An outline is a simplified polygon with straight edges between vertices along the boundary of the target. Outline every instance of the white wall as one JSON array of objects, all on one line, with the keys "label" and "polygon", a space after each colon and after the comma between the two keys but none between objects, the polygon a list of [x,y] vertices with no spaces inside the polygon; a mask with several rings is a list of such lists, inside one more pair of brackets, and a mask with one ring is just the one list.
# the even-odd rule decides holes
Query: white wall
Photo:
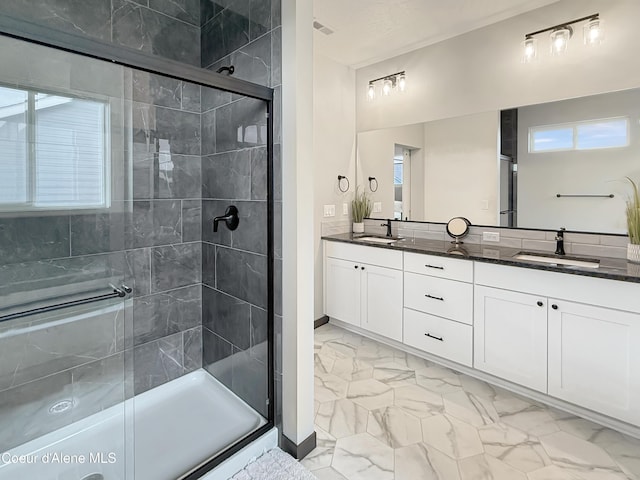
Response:
[{"label": "white wall", "polygon": [[[630,191],[628,183],[624,179],[625,175],[635,179],[640,178],[640,160],[637,155],[640,150],[640,89],[626,91],[521,108],[518,112],[518,226],[534,228],[565,227],[569,230],[626,233],[625,200]],[[528,133],[529,127],[615,117],[628,116],[630,125],[630,146],[618,148],[534,153],[528,153]],[[614,194],[615,198],[557,198],[556,193],[567,194]]]},{"label": "white wall", "polygon": [[[640,29],[637,25],[640,14],[640,0],[563,0],[557,3],[425,48],[356,70],[357,131],[364,131],[427,121],[581,96],[640,86],[640,62],[635,61],[637,47],[640,43]],[[590,48],[582,44],[580,24],[565,56],[553,58],[548,55],[548,36],[539,36],[540,58],[535,64],[523,64],[520,44],[525,34],[576,18],[589,15],[598,11],[607,26],[605,43],[595,48]],[[408,89],[406,93],[370,102],[365,99],[367,81],[406,69]]]},{"label": "white wall", "polygon": [[[373,218],[394,218],[394,202],[393,161],[396,145],[407,147],[412,150],[411,162],[412,166],[412,178],[417,175],[416,179],[419,181],[422,160],[423,134],[424,136],[422,124],[358,133],[358,185],[364,185],[373,202],[382,202],[382,213],[372,213]],[[372,176],[378,180],[378,189],[375,193],[370,191],[368,177]],[[414,188],[412,188],[412,203],[419,201],[414,195]]]},{"label": "white wall", "polygon": [[[324,316],[323,301],[323,265],[321,237],[323,233],[334,233],[351,230],[350,213],[350,202],[356,187],[355,172],[355,71],[316,53],[314,53],[314,89],[313,94],[314,116],[313,162],[314,166],[314,223],[315,231],[313,244],[315,264],[314,263],[315,278],[314,319]],[[337,175],[347,176],[350,182],[350,190],[343,194],[338,188]],[[337,216],[324,218],[323,205],[335,205]],[[349,205],[349,214],[343,216],[343,202]]]},{"label": "white wall", "polygon": [[476,225],[496,225],[498,221],[499,159],[499,111],[483,113],[424,123],[425,187],[425,218],[432,222],[446,222],[454,216],[464,216]]}]

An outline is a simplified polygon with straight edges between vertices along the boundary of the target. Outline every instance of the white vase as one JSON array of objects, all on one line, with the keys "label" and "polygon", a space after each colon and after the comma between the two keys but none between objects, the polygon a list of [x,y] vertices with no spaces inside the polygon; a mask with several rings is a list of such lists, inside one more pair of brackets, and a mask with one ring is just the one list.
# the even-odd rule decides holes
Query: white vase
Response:
[{"label": "white vase", "polygon": [[636,244],[628,243],[627,252],[627,257],[628,261],[635,263],[640,263],[640,244]]},{"label": "white vase", "polygon": [[364,223],[362,222],[353,222],[352,227],[353,234],[354,233],[364,233]]}]

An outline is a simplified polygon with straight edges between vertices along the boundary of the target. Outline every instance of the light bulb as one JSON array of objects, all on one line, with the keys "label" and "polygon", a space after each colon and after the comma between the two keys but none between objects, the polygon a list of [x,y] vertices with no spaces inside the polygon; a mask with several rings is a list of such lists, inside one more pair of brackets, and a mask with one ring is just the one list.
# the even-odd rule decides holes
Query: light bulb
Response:
[{"label": "light bulb", "polygon": [[602,21],[599,19],[593,19],[586,24],[583,31],[584,35],[584,43],[587,45],[597,45],[603,42],[604,36]]},{"label": "light bulb", "polygon": [[367,90],[367,99],[371,101],[375,99],[375,88],[374,84],[370,83]]},{"label": "light bulb", "polygon": [[399,76],[397,81],[398,87],[400,92],[405,92],[406,90],[406,78],[404,74]]},{"label": "light bulb", "polygon": [[385,79],[383,85],[383,95],[388,96],[389,96],[392,90],[393,86],[392,81],[389,79]]},{"label": "light bulb", "polygon": [[537,40],[533,38],[526,38],[524,42],[522,42],[523,50],[523,59],[522,59],[524,63],[528,63],[532,61],[536,58],[537,54]]},{"label": "light bulb", "polygon": [[553,31],[550,35],[551,43],[551,53],[554,55],[559,55],[563,54],[566,50],[568,41],[572,34],[572,30],[570,26],[565,26]]}]

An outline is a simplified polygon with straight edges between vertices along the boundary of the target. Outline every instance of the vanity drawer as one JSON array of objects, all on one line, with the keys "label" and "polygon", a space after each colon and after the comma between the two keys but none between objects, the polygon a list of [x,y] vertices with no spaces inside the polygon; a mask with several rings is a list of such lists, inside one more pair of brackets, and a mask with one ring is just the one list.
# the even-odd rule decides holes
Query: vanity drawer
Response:
[{"label": "vanity drawer", "polygon": [[454,259],[446,257],[420,254],[404,252],[404,270],[410,272],[429,275],[454,280],[473,283],[473,261]]},{"label": "vanity drawer", "polygon": [[456,322],[405,308],[404,313],[404,331],[403,343],[418,349],[453,361],[466,366],[472,367],[472,327]]},{"label": "vanity drawer", "polygon": [[468,283],[405,272],[404,277],[404,306],[412,309],[465,323],[471,325],[473,324],[473,285]]},{"label": "vanity drawer", "polygon": [[357,263],[362,263],[401,270],[403,262],[402,252],[381,248],[357,245],[341,242],[325,241],[325,250],[326,256],[351,261]]}]

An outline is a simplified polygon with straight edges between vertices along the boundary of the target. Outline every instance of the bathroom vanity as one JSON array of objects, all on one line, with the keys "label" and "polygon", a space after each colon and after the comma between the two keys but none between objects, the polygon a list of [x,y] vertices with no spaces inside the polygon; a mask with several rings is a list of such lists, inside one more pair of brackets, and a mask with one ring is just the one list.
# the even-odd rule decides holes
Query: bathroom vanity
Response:
[{"label": "bathroom vanity", "polygon": [[600,258],[598,268],[586,268],[528,261],[516,258],[519,252],[513,248],[465,245],[465,250],[451,248],[450,242],[407,239],[388,244],[362,241],[348,233],[324,237],[324,266],[325,313],[336,324],[487,381],[637,436],[640,432],[640,273],[624,260]]}]

